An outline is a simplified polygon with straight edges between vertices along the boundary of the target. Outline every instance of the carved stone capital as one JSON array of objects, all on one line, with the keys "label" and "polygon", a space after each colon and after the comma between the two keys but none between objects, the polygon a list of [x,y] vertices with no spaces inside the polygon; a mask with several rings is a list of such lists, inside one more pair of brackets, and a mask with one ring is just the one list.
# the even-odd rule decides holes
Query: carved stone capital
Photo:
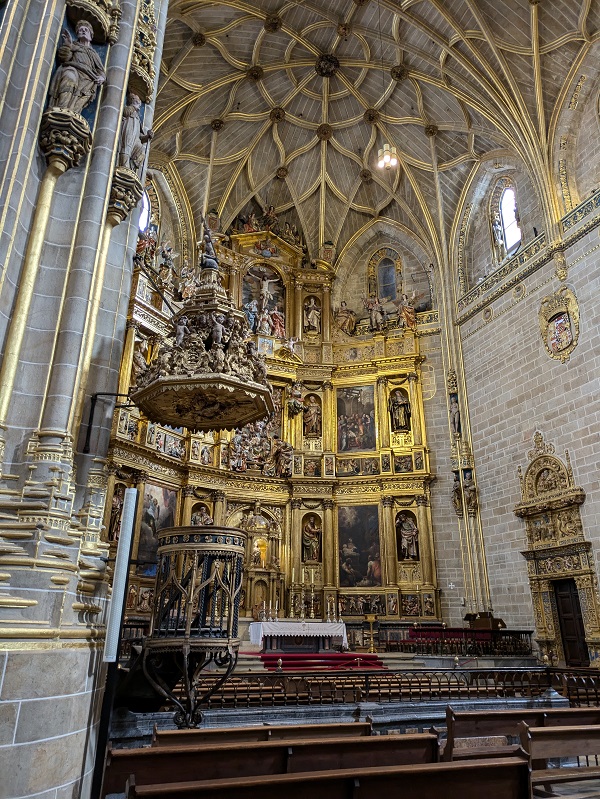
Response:
[{"label": "carved stone capital", "polygon": [[421,506],[425,507],[429,505],[429,499],[427,495],[416,495],[415,499],[417,506]]},{"label": "carved stone capital", "polygon": [[333,390],[334,387],[332,382],[330,381],[325,381],[322,385],[323,390],[325,391],[329,391]]},{"label": "carved stone capital", "polygon": [[382,503],[384,508],[393,508],[395,500],[395,498],[391,496],[384,496],[382,499]]},{"label": "carved stone capital", "polygon": [[226,496],[225,492],[220,490],[216,490],[211,493],[211,499],[215,502],[224,502],[226,498]]},{"label": "carved stone capital", "polygon": [[111,188],[109,206],[107,216],[108,221],[114,226],[125,220],[131,211],[136,207],[142,196],[143,192],[143,188],[139,177],[131,170],[125,167],[118,167],[114,173]]},{"label": "carved stone capital", "polygon": [[329,499],[325,499],[323,502],[323,506],[325,510],[333,510],[334,506],[334,504],[333,500]]},{"label": "carved stone capital", "polygon": [[194,496],[195,488],[196,487],[192,486],[188,485],[189,486],[184,486],[182,489],[182,493],[183,497],[187,497]]},{"label": "carved stone capital", "polygon": [[418,376],[416,373],[412,372],[408,374],[408,378],[409,382],[415,382],[415,384],[418,380]]},{"label": "carved stone capital", "polygon": [[48,164],[57,166],[65,171],[74,166],[78,166],[81,160],[87,155],[91,148],[92,136],[89,126],[85,119],[77,113],[65,109],[51,108],[42,115],[39,143]]},{"label": "carved stone capital", "polygon": [[301,508],[302,506],[302,500],[300,499],[292,499],[291,504],[291,506],[293,510],[297,510]]},{"label": "carved stone capital", "polygon": [[385,387],[388,383],[388,378],[385,376],[381,376],[377,378],[377,385]]},{"label": "carved stone capital", "polygon": [[133,472],[132,477],[134,484],[137,486],[144,483],[148,480],[149,474],[146,472],[141,470]]}]

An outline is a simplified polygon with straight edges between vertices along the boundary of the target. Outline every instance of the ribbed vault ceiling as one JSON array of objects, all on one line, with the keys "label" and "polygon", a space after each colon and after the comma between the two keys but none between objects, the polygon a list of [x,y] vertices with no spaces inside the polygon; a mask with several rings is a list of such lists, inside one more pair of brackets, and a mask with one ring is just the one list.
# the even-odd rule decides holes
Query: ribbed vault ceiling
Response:
[{"label": "ribbed vault ceiling", "polygon": [[[377,216],[410,228],[431,253],[440,257],[465,185],[482,160],[519,159],[536,179],[548,220],[556,217],[550,163],[556,130],[556,109],[572,89],[582,64],[600,34],[600,0],[544,0],[536,5],[524,0],[365,0],[331,0],[292,2],[269,0],[210,2],[203,0],[171,0],[156,105],[152,162],[164,165],[170,162],[180,175],[196,222],[204,209],[217,208],[225,226],[253,203],[261,206],[275,205],[279,215],[300,222],[312,255],[324,241],[332,240],[339,250]],[[385,140],[398,147],[400,168],[386,173],[376,169],[377,151]],[[317,74],[316,64],[324,54],[334,71],[328,78]]]}]

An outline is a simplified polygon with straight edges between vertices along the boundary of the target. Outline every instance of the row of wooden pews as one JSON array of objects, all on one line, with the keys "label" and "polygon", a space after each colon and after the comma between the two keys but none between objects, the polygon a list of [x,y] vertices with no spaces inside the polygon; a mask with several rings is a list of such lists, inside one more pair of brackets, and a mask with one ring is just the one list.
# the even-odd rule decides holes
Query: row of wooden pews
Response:
[{"label": "row of wooden pews", "polygon": [[[139,749],[116,749],[109,752],[103,795],[125,793],[127,799],[180,797],[184,799],[207,798],[276,799],[325,798],[379,799],[388,792],[408,792],[412,799],[428,799],[440,790],[446,799],[474,799],[482,794],[488,799],[525,799],[555,783],[600,779],[600,708],[558,708],[485,711],[460,711],[447,707],[447,739],[440,758],[440,733],[434,729],[427,733],[374,736],[371,723],[264,726],[153,732],[152,746]],[[480,746],[482,738],[503,737],[502,746]],[[548,759],[570,757],[569,768],[556,768]],[[463,748],[457,743],[470,739],[476,745]]]},{"label": "row of wooden pews", "polygon": [[503,758],[440,764],[438,735],[434,733],[405,734],[396,736],[374,736],[371,724],[357,722],[350,724],[263,726],[210,730],[155,732],[151,747],[130,750],[118,749],[110,751],[104,782],[104,795],[126,792],[127,799],[142,797],[200,797],[281,799],[320,798],[380,799],[381,795],[400,788],[410,793],[412,799],[424,799],[442,790],[446,799],[475,799],[483,790],[487,799],[523,799],[527,797],[528,776],[527,763],[521,758]]},{"label": "row of wooden pews", "polygon": [[[467,711],[458,711],[449,706],[446,710],[446,741],[443,747],[442,760],[448,762],[455,760],[475,758],[485,756],[498,756],[514,754],[520,747],[520,722],[524,722],[530,727],[555,727],[600,725],[600,708],[589,707],[573,708],[551,708]],[[478,746],[481,738],[503,738],[494,746]]]}]

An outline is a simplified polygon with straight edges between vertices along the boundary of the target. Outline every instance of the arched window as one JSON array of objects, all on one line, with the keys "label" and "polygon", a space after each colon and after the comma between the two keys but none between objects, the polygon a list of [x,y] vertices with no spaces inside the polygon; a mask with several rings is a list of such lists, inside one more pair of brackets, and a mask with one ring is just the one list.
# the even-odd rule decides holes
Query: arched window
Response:
[{"label": "arched window", "polygon": [[520,229],[515,187],[511,177],[507,176],[499,179],[495,185],[490,200],[490,220],[492,241],[495,262],[499,264],[506,258],[514,254],[521,242],[522,237]]},{"label": "arched window", "polygon": [[521,232],[517,216],[516,198],[514,188],[508,187],[502,192],[500,203],[500,213],[506,249],[507,253],[511,253],[521,241]]},{"label": "arched window", "polygon": [[145,190],[142,195],[142,199],[140,215],[138,225],[140,231],[145,232],[149,226],[151,205],[150,204],[150,200],[147,191]]},{"label": "arched window", "polygon": [[395,299],[397,294],[396,283],[396,267],[391,258],[385,258],[378,264],[378,281],[379,295],[382,297],[388,297]]}]

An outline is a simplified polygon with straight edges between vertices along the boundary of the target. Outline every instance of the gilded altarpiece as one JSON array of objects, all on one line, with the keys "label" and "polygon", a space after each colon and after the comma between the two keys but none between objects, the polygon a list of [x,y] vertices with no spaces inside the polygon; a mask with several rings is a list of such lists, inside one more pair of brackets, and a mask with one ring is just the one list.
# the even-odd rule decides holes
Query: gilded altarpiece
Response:
[{"label": "gilded altarpiece", "polygon": [[527,561],[528,574],[532,595],[537,640],[542,654],[551,662],[564,662],[565,657],[554,587],[557,581],[574,579],[579,599],[590,663],[597,664],[600,659],[600,603],[591,542],[586,541],[580,515],[580,507],[585,500],[585,491],[575,484],[568,452],[564,462],[555,455],[553,445],[544,442],[542,434],[537,432],[534,437],[534,447],[529,453],[530,462],[524,474],[519,466],[522,500],[514,509],[515,514],[526,521],[527,549],[521,553]]},{"label": "gilded altarpiece", "polygon": [[[300,245],[277,234],[269,221],[269,228],[233,233],[228,240],[213,231],[224,285],[234,304],[244,311],[256,350],[265,356],[275,410],[269,418],[233,429],[190,434],[184,427],[165,427],[148,421],[137,407],[125,401],[114,415],[105,535],[112,548],[116,545],[124,487],[137,486],[142,499],[137,517],[127,612],[128,623],[143,625],[149,618],[153,597],[153,533],[170,514],[178,525],[224,525],[242,528],[247,535],[241,617],[358,618],[369,612],[389,621],[417,622],[440,618],[430,505],[431,472],[424,417],[418,325],[404,326],[392,320],[373,335],[365,321],[355,335],[342,335],[332,324],[331,292],[333,277],[329,264],[319,259],[307,268]],[[161,340],[177,337],[168,307],[180,309],[198,278],[197,255],[178,240],[179,223],[163,224],[158,196],[148,191],[151,223],[141,237],[135,261],[134,290],[119,389],[124,395],[157,356]]]}]

